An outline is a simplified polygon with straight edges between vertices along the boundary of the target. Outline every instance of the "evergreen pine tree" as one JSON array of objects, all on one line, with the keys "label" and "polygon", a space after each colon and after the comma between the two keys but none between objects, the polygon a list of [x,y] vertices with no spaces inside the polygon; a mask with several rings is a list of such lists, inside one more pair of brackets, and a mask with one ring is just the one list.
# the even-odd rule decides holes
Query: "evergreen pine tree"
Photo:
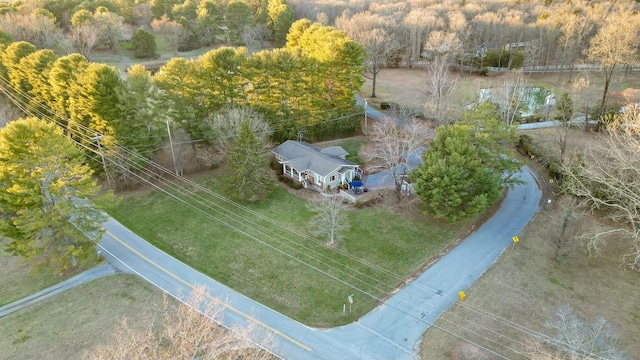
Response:
[{"label": "evergreen pine tree", "polygon": [[272,186],[273,182],[265,153],[265,144],[258,141],[251,129],[248,121],[243,120],[236,138],[230,149],[228,159],[229,166],[233,169],[232,182],[230,189],[231,193],[247,201],[254,201],[258,200],[266,195]]},{"label": "evergreen pine tree", "polygon": [[157,57],[155,37],[149,32],[141,28],[139,28],[135,33],[132,40],[134,52],[136,58],[153,58]]},{"label": "evergreen pine tree", "polygon": [[7,245],[6,250],[14,255],[21,256],[39,265],[44,265],[53,270],[62,271],[77,264],[84,254],[93,251],[93,247],[103,232],[102,222],[106,220],[105,214],[94,206],[94,201],[101,202],[110,198],[98,195],[99,188],[91,176],[92,172],[86,163],[83,151],[65,136],[59,127],[34,118],[13,121],[0,131],[0,161],[3,165],[0,171],[0,232],[14,240]]}]

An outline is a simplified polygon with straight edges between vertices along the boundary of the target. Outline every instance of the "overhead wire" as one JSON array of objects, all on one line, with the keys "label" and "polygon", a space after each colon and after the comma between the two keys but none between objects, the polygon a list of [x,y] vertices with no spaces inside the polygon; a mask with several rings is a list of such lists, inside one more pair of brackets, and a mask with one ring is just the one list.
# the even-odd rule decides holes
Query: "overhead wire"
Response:
[{"label": "overhead wire", "polygon": [[[165,169],[165,171],[169,171],[167,170]],[[362,281],[360,280],[358,279],[358,281]],[[379,300],[381,300],[380,298]]]},{"label": "overhead wire", "polygon": [[[379,299],[377,300],[381,300],[383,299]],[[371,295],[370,293],[369,295]],[[168,170],[167,169],[167,171],[168,171]]]},{"label": "overhead wire", "polygon": [[[216,194],[205,188],[197,184],[186,179],[179,179],[185,182],[191,186],[196,187],[200,191],[204,191],[221,199],[233,205],[243,209],[245,211],[249,211],[253,215],[260,215],[258,216],[264,219],[269,219],[270,223],[271,222],[297,234],[297,235],[301,235],[305,237],[309,236],[300,233],[271,219],[261,214],[257,214],[256,212],[251,211],[247,208],[230,200],[225,198],[218,194]],[[399,279],[403,279],[403,278],[374,264],[365,261],[361,261],[361,263],[365,264],[374,268],[379,271],[382,270],[388,274],[395,276]],[[173,174],[167,169],[162,167],[162,171],[168,174]],[[127,149],[129,153],[135,156],[140,156],[140,155]],[[371,294],[367,294],[378,300],[382,301],[383,299],[378,298]],[[356,259],[352,255],[342,254],[351,258],[352,259]],[[150,184],[157,188],[161,190],[161,188],[153,184]],[[91,129],[85,127],[87,131],[94,131]],[[436,292],[432,289],[426,289],[432,292]],[[149,161],[145,158],[149,164],[154,163]],[[157,167],[157,163],[151,166]],[[90,140],[92,137],[88,135],[87,136]],[[115,145],[120,149],[122,149],[122,147]],[[149,180],[140,179],[146,182]],[[175,186],[175,182],[170,185]],[[357,279],[358,282],[363,280]],[[373,279],[373,278],[367,275],[369,278]],[[365,291],[360,291],[365,294]],[[189,192],[192,194],[194,192]],[[236,231],[241,231],[240,229]],[[358,290],[362,290],[357,288],[356,288]],[[233,227],[230,225],[226,225],[229,226]],[[251,234],[250,236],[254,237]],[[218,221],[218,219],[214,219]],[[376,289],[380,290],[379,288]],[[371,284],[368,285],[371,286]]]}]

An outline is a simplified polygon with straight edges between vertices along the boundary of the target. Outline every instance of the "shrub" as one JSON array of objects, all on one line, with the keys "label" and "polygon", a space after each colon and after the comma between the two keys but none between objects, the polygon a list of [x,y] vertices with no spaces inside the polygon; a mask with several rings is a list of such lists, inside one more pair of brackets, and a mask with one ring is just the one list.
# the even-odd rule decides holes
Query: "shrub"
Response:
[{"label": "shrub", "polygon": [[522,154],[530,157],[535,154],[533,147],[532,140],[532,138],[528,135],[520,135],[519,142],[519,149]]},{"label": "shrub", "polygon": [[543,117],[543,116],[539,114],[534,114],[526,119],[526,123],[533,123],[540,122],[545,119]]},{"label": "shrub", "polygon": [[509,66],[509,62],[511,59],[511,65],[510,69],[518,68],[521,67],[524,61],[524,53],[520,50],[509,51],[499,50],[488,50],[485,59],[485,64],[492,67],[499,67],[504,68]]},{"label": "shrub", "polygon": [[303,185],[300,183],[288,177],[281,174],[282,175],[278,175],[278,180],[286,184],[290,187],[294,189],[299,189],[303,188]]},{"label": "shrub", "polygon": [[386,110],[394,108],[398,108],[400,106],[396,103],[387,101],[384,101],[380,103],[380,107],[382,110]]},{"label": "shrub", "polygon": [[136,58],[153,58],[157,56],[156,51],[156,46],[155,37],[150,33],[141,28],[139,28],[135,33],[132,41],[134,52]]},{"label": "shrub", "polygon": [[531,158],[536,157],[547,169],[550,177],[557,179],[562,179],[563,176],[562,171],[562,164],[558,156],[550,153],[544,149],[536,149],[532,139],[529,135],[522,134],[524,135],[520,135],[518,149],[520,153]]},{"label": "shrub", "polygon": [[283,168],[282,163],[281,165],[275,157],[271,159],[270,164],[271,169],[272,169],[277,172],[278,176],[279,175],[283,174]]}]

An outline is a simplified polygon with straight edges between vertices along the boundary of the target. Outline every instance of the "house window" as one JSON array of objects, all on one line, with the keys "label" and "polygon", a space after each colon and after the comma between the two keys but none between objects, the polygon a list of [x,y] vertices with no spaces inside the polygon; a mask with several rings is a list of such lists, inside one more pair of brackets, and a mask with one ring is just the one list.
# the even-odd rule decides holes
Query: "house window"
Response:
[{"label": "house window", "polygon": [[330,178],[330,182],[333,182],[337,180],[337,175],[332,175]]}]

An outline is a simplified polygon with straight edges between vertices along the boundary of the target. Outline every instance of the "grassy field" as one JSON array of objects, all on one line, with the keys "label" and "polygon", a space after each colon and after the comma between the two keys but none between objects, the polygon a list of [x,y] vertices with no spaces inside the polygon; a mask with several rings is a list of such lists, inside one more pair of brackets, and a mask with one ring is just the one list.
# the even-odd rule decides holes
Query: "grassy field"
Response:
[{"label": "grassy field", "polygon": [[[154,33],[156,41],[157,51],[158,56],[154,59],[140,59],[134,57],[134,52],[131,47],[131,42],[125,42],[121,43],[118,53],[105,49],[101,49],[94,51],[90,54],[89,59],[94,62],[107,64],[115,67],[123,73],[131,66],[136,64],[149,65],[155,66],[159,63],[165,62],[174,57],[196,58],[212,50],[228,45],[220,42],[216,42],[210,46],[204,46],[195,50],[179,52],[175,55],[170,45],[163,36]],[[257,52],[264,49],[257,44],[248,51]],[[272,44],[268,41],[265,45],[265,49],[272,49]]]},{"label": "grassy field", "polygon": [[[508,325],[509,321],[537,332],[548,332],[544,324],[561,306],[568,304],[585,322],[591,322],[601,317],[608,321],[621,339],[621,345],[632,359],[640,353],[640,317],[640,275],[621,266],[621,256],[629,250],[629,244],[622,240],[609,242],[602,257],[589,257],[579,240],[574,239],[565,256],[554,262],[555,252],[552,241],[559,236],[563,208],[555,196],[552,205],[544,207],[520,235],[520,242],[508,248],[495,265],[468,290],[466,301],[455,304],[435,323],[442,327],[512,359],[522,359],[529,358],[517,352],[526,353],[530,349],[533,339]],[[450,352],[461,341],[433,327],[426,332],[421,345],[421,359],[451,359]],[[552,149],[557,147],[555,130],[543,129],[527,132],[539,146]],[[569,137],[569,150],[579,150],[596,140],[594,134],[575,129]],[[599,221],[591,216],[575,214],[567,229],[569,236],[579,235],[586,226],[595,224]],[[544,196],[550,196],[550,188]]]},{"label": "grassy field", "polygon": [[149,284],[133,276],[127,275],[116,275],[93,281],[33,305],[24,310],[18,311],[0,319],[0,340],[1,358],[18,360],[25,359],[81,359],[83,354],[99,344],[110,343],[123,317],[128,318],[130,324],[143,324],[148,309],[159,308],[162,304],[161,292]]},{"label": "grassy field", "polygon": [[184,52],[179,52],[176,56],[168,43],[162,36],[155,34],[158,57],[155,59],[139,59],[134,57],[134,52],[130,47],[130,43],[122,43],[118,53],[105,49],[97,50],[91,53],[89,59],[94,62],[107,64],[117,68],[124,74],[127,69],[133,65],[138,64],[148,65],[149,64],[155,64],[166,61],[175,56],[189,58],[197,57],[222,45],[214,43],[214,46],[203,47],[192,51]]},{"label": "grassy field", "polygon": [[[34,273],[30,264],[24,262],[21,257],[12,256],[3,251],[0,251],[0,290],[0,306],[1,306],[24,297],[69,278],[97,264],[98,260],[95,254],[89,254],[88,257],[80,262],[81,266],[74,270],[60,275],[54,275],[50,272],[45,271]],[[0,250],[11,241],[6,238],[0,237]]]},{"label": "grassy field", "polygon": [[[156,246],[245,295],[306,324],[319,327],[340,325],[355,320],[373,308],[378,302],[362,294],[358,289],[383,297],[464,231],[471,222],[447,224],[427,219],[417,208],[415,203],[401,207],[395,206],[395,195],[386,194],[378,206],[352,210],[345,213],[351,226],[336,249],[327,246],[324,241],[310,236],[307,229],[312,214],[306,209],[307,200],[291,194],[279,186],[265,201],[232,207],[216,198],[199,193],[211,207],[196,205],[210,216],[180,204],[158,192],[125,197],[119,206],[111,212],[114,217]],[[201,183],[209,189],[222,193],[228,185],[225,174],[213,173]],[[342,315],[342,308],[347,296],[355,292],[359,305],[351,316]],[[375,264],[395,275],[375,270],[360,263],[359,259]],[[356,287],[347,286],[329,277],[340,278]],[[262,214],[278,222],[275,224],[260,218]],[[247,212],[244,207],[256,213]]]},{"label": "grassy field", "polygon": [[[426,96],[422,91],[426,82],[426,73],[425,69],[392,68],[382,69],[378,76],[376,90],[377,98],[369,99],[369,103],[375,105],[383,101],[390,101],[417,109],[422,110],[426,101]],[[465,74],[462,78],[458,73],[452,73],[456,83],[451,96],[454,108],[461,108],[475,101],[481,88],[498,87],[503,80],[503,74],[496,74],[486,77]],[[543,87],[553,92],[558,96],[564,92],[571,94],[572,83],[568,81],[568,74],[564,74],[560,81],[558,73],[549,73],[545,74],[533,73],[529,79],[529,85]],[[586,96],[593,100],[593,109],[602,94],[603,88],[602,78],[599,73],[588,73],[590,85],[585,92]],[[640,73],[636,72],[625,78],[618,78],[612,83],[611,92],[621,91],[629,87],[638,88],[640,83]],[[366,80],[360,92],[361,96],[370,97],[372,84],[370,78]]]}]

